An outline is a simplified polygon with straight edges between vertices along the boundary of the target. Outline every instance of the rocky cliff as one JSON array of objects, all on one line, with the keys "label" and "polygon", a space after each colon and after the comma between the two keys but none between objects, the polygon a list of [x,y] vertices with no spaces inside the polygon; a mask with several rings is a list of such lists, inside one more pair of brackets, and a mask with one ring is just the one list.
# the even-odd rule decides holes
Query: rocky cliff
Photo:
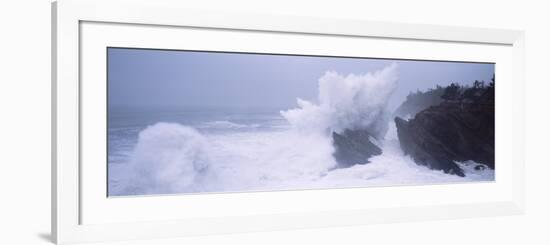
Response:
[{"label": "rocky cliff", "polygon": [[[406,100],[394,115],[404,114],[412,119],[406,120],[397,115],[394,120],[397,130],[398,139],[403,152],[411,157],[417,164],[426,166],[431,169],[444,171],[445,173],[464,176],[464,171],[455,163],[470,160],[485,165],[491,169],[495,168],[494,157],[495,129],[494,85],[494,80],[487,86],[482,82],[477,81],[471,86],[460,86],[455,83],[443,88],[439,86],[426,92],[418,92],[408,96]],[[358,164],[367,164],[370,157],[382,154],[382,150],[377,143],[382,136],[369,133],[369,129],[349,130],[339,133],[333,132],[332,137],[335,150],[334,155],[339,167],[348,167]],[[479,165],[474,169],[485,169],[484,165]]]},{"label": "rocky cliff", "polygon": [[493,169],[495,168],[494,159],[494,130],[495,126],[494,101],[494,85],[486,87],[456,88],[446,96],[444,101],[438,105],[432,106],[416,114],[414,118],[407,121],[399,117],[395,118],[398,136],[402,150],[413,158],[416,163],[437,170],[442,170],[447,173],[464,176],[463,172],[455,162],[471,160],[484,164]]}]

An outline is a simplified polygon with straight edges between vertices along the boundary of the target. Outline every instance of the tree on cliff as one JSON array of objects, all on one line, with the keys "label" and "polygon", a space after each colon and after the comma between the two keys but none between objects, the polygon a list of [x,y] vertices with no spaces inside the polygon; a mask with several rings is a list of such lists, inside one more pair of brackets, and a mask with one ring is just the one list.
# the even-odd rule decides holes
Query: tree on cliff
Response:
[{"label": "tree on cliff", "polygon": [[447,101],[450,100],[455,100],[459,99],[460,95],[460,87],[459,85],[455,83],[451,83],[448,87],[446,87],[444,92],[441,98]]}]

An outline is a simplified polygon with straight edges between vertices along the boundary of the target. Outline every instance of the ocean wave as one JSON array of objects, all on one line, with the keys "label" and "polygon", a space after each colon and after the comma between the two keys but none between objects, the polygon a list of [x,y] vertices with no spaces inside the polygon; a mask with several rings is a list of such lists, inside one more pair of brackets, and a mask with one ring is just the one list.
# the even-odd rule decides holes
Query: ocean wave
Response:
[{"label": "ocean wave", "polygon": [[377,139],[383,138],[390,118],[390,114],[387,109],[388,101],[397,85],[397,64],[392,64],[377,72],[362,74],[359,75],[351,74],[345,76],[334,72],[327,72],[319,79],[318,104],[298,98],[297,100],[298,108],[280,112],[281,114],[295,128],[301,131],[312,132],[321,132],[334,131],[339,133],[347,129],[366,129]]},{"label": "ocean wave", "polygon": [[229,121],[221,120],[223,121],[213,121],[204,123],[198,126],[198,128],[213,129],[236,129],[253,128],[257,128],[261,126],[258,124],[240,124]]},{"label": "ocean wave", "polygon": [[208,168],[210,163],[208,149],[208,143],[205,137],[193,128],[174,123],[158,123],[144,129],[139,133],[138,142],[131,154],[127,168],[119,170],[114,179],[125,184],[120,189],[112,190],[112,194],[122,193],[133,194],[150,194],[169,193],[187,191],[193,191],[197,182],[201,179]]},{"label": "ocean wave", "polygon": [[110,176],[113,181],[109,193],[113,195],[158,194],[197,192],[214,192],[251,190],[272,187],[292,180],[315,180],[337,166],[332,156],[333,148],[329,138],[318,136],[302,136],[293,131],[249,131],[241,133],[201,135],[198,131],[190,127],[173,123],[158,123],[148,127],[140,133],[137,145],[133,151],[127,168],[116,167]]},{"label": "ocean wave", "polygon": [[346,168],[335,168],[336,163],[332,155],[334,150],[330,137],[317,134],[303,134],[296,130],[274,131],[250,131],[238,133],[203,136],[197,130],[183,125],[167,123],[159,123],[145,129],[140,134],[139,141],[127,166],[113,165],[110,183],[110,195],[162,194],[204,192],[220,192],[333,188],[404,185],[494,180],[494,170],[487,168],[475,169],[479,164],[471,162],[458,163],[466,172],[465,178],[438,171],[431,170],[424,166],[420,166],[402,152],[398,140],[392,137],[395,127],[391,128],[387,138],[381,141],[383,153],[370,159],[370,163]]}]

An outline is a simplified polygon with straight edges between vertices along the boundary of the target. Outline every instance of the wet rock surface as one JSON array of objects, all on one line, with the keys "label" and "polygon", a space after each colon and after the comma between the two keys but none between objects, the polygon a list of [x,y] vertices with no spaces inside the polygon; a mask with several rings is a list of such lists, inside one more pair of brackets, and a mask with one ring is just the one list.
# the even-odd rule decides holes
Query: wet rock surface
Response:
[{"label": "wet rock surface", "polygon": [[370,157],[382,154],[382,149],[373,142],[377,141],[365,130],[345,130],[344,132],[340,133],[333,132],[332,135],[335,151],[333,155],[338,163],[338,166],[343,168],[352,166],[356,164],[365,164],[369,162],[368,160]]},{"label": "wet rock surface", "polygon": [[420,112],[412,119],[407,121],[399,117],[395,118],[398,136],[402,150],[413,158],[416,163],[437,170],[442,170],[446,173],[464,176],[463,172],[454,161],[465,161],[470,160],[487,165],[490,169],[494,169],[494,103],[468,102],[444,102],[439,105],[430,107]]}]

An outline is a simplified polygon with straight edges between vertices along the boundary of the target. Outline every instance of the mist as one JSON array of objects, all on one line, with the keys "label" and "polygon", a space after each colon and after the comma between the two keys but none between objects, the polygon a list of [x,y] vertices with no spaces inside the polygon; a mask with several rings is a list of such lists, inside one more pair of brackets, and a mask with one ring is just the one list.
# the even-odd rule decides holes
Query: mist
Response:
[{"label": "mist", "polygon": [[494,64],[479,63],[377,59],[276,55],[156,50],[140,49],[108,48],[108,87],[109,107],[123,106],[144,107],[168,106],[177,107],[220,107],[273,108],[277,110],[283,110],[297,107],[296,98],[319,104],[318,88],[320,79],[328,72],[335,72],[343,76],[351,74],[364,74],[382,69],[392,64],[396,64],[398,77],[397,85],[387,102],[390,109],[395,109],[405,98],[408,93],[432,88],[438,85],[445,86],[452,82],[465,85],[477,80],[489,81],[494,73]]}]

